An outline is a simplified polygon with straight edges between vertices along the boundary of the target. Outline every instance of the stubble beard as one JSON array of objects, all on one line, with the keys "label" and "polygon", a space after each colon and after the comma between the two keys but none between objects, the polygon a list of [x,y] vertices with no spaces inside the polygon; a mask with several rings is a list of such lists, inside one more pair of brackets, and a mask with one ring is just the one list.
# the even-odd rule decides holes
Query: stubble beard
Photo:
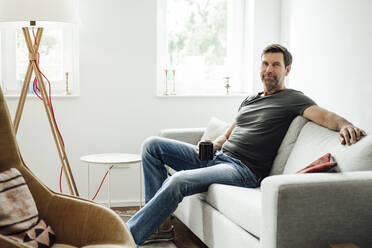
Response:
[{"label": "stubble beard", "polygon": [[278,76],[272,75],[273,79],[265,79],[263,75],[261,78],[261,79],[267,91],[272,91],[280,87],[281,84],[278,78],[276,77]]}]

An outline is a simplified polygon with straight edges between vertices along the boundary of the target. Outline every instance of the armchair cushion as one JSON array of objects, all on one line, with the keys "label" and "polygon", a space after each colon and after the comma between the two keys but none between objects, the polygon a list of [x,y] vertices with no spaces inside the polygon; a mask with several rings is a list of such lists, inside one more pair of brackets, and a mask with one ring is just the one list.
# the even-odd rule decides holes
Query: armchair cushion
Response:
[{"label": "armchair cushion", "polygon": [[13,168],[2,171],[0,174],[0,234],[7,235],[11,235],[19,233],[29,229],[38,223],[38,211],[34,200],[24,179],[18,170]]},{"label": "armchair cushion", "polygon": [[39,219],[37,207],[28,187],[21,173],[15,168],[11,168],[0,173],[0,220],[0,233],[6,235],[10,238],[32,247],[51,247],[55,241],[55,234],[51,227],[46,224],[44,220]]},{"label": "armchair cushion", "polygon": [[44,220],[40,219],[39,220],[35,226],[28,230],[23,232],[16,235],[9,236],[9,237],[27,245],[31,247],[33,247],[37,248],[41,247],[45,248],[50,247],[55,243],[56,236],[50,225],[46,224]]}]

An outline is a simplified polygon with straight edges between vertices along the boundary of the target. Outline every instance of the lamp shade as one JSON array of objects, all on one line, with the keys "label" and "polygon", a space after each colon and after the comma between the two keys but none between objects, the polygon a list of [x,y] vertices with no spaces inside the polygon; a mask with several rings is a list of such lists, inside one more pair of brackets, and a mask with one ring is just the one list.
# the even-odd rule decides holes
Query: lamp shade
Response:
[{"label": "lamp shade", "polygon": [[39,24],[45,25],[45,23],[68,23],[77,24],[78,20],[77,13],[77,0],[0,0],[0,22],[1,26],[8,25],[12,25],[29,26],[31,21],[36,21],[37,26],[41,25]]}]

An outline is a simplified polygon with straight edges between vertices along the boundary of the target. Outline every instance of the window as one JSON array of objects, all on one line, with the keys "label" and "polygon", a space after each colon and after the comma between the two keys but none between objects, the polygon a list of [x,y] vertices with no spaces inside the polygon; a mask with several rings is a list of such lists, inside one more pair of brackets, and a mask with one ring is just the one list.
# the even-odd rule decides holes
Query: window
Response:
[{"label": "window", "polygon": [[226,94],[226,81],[231,86],[230,93],[246,93],[251,91],[251,63],[252,56],[250,48],[252,43],[250,34],[253,16],[252,11],[253,0],[158,0],[158,74],[158,95],[163,95],[164,93],[180,95],[207,95]]},{"label": "window", "polygon": [[[77,41],[76,27],[65,27],[44,28],[39,49],[40,59],[40,69],[49,80],[51,84],[52,95],[66,95],[67,87],[69,92],[74,95],[78,94],[77,55],[76,51]],[[22,29],[10,28],[0,30],[1,39],[0,46],[1,61],[0,66],[2,88],[5,95],[20,95],[24,81],[29,61],[28,58],[28,51]],[[34,95],[32,84],[35,77],[33,72],[28,91],[28,95]],[[30,34],[33,44],[34,40],[32,29],[30,29]],[[43,80],[48,90],[48,84],[45,78]],[[34,33],[36,36],[37,28],[34,28]],[[66,87],[66,81],[68,81],[68,86]]]}]

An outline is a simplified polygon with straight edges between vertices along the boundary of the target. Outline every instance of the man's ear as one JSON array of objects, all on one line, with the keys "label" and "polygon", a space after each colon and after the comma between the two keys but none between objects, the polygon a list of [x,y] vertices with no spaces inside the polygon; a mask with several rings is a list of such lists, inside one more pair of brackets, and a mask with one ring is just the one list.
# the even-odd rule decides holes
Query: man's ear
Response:
[{"label": "man's ear", "polygon": [[286,70],[285,75],[286,77],[288,75],[291,70],[291,65],[288,65],[285,70]]}]

